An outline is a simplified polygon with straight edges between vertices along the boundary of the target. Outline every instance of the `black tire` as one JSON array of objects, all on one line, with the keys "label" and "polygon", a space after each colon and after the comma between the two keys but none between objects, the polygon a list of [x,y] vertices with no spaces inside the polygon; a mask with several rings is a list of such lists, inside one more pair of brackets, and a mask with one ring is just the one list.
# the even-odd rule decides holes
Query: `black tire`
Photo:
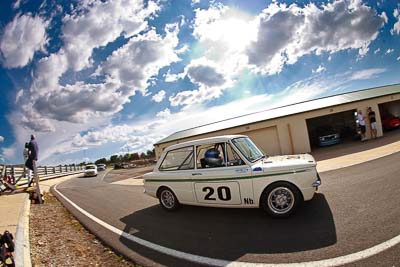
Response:
[{"label": "black tire", "polygon": [[166,187],[161,187],[158,192],[158,196],[161,207],[168,211],[174,211],[178,209],[180,205],[180,204],[177,198],[174,193],[170,189]]},{"label": "black tire", "polygon": [[267,187],[263,192],[260,199],[260,207],[271,216],[275,218],[285,218],[289,216],[295,212],[298,207],[303,201],[302,195],[297,188],[293,185],[289,183],[285,182],[277,182]]}]

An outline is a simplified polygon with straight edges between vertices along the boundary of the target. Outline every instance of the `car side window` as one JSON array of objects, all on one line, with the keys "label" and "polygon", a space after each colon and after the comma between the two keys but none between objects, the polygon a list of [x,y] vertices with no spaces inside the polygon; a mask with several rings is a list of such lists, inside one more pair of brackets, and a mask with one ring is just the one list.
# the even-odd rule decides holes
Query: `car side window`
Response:
[{"label": "car side window", "polygon": [[225,153],[225,143],[212,143],[214,144],[209,144],[201,145],[197,146],[196,150],[197,158],[197,169],[210,168],[224,167],[226,166]]},{"label": "car side window", "polygon": [[229,143],[226,144],[227,160],[227,166],[236,166],[245,165],[245,163],[240,157],[237,153],[238,152],[234,151]]},{"label": "car side window", "polygon": [[194,161],[193,146],[189,146],[191,147],[186,147],[168,151],[164,159],[159,168],[160,171],[164,171],[185,170],[194,169]]}]

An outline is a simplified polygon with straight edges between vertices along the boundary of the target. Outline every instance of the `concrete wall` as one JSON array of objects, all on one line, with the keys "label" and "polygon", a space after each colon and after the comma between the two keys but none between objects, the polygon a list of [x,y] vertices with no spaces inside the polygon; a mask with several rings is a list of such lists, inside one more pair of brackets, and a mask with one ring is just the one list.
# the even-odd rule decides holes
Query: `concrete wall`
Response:
[{"label": "concrete wall", "polygon": [[[381,123],[381,118],[378,105],[384,103],[392,101],[400,100],[400,93],[387,96],[345,104],[333,106],[312,111],[292,115],[274,119],[226,129],[214,132],[186,138],[161,144],[155,146],[156,156],[158,159],[163,149],[173,144],[181,143],[186,141],[221,135],[232,134],[242,134],[249,135],[256,145],[260,146],[267,155],[306,153],[311,152],[306,120],[312,118],[356,109],[362,111],[365,116],[367,113],[367,107],[371,107],[376,112],[377,124],[377,135],[382,137],[383,133]],[[367,126],[366,137],[370,137],[371,128]],[[397,106],[392,109],[400,108]]]}]

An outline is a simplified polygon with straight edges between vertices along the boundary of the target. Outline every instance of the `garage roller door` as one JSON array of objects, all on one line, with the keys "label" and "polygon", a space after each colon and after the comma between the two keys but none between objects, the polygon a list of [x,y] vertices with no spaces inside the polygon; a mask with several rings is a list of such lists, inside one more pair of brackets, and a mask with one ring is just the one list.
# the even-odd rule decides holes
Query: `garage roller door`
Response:
[{"label": "garage roller door", "polygon": [[280,155],[281,153],[280,145],[278,136],[277,129],[276,127],[267,127],[269,128],[265,128],[241,133],[241,134],[249,136],[257,146],[263,150],[267,155]]}]

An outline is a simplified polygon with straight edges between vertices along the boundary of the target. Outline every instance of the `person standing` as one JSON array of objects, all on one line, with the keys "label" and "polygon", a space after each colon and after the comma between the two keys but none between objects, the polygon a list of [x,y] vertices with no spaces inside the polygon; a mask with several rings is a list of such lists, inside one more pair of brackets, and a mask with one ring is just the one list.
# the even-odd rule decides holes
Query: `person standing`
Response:
[{"label": "person standing", "polygon": [[377,130],[376,119],[376,115],[374,111],[373,111],[371,107],[368,107],[368,116],[370,124],[371,130],[371,138],[373,139],[377,138]]},{"label": "person standing", "polygon": [[361,141],[364,142],[365,140],[366,125],[365,120],[365,116],[363,115],[361,110],[359,110],[357,115],[358,121],[358,123],[360,127],[361,133]]},{"label": "person standing", "polygon": [[[34,167],[38,158],[38,154],[39,150],[38,145],[35,139],[35,135],[32,134],[31,136],[31,140],[28,145],[29,154],[28,156],[28,160],[27,160],[25,165],[32,171],[34,171]],[[28,187],[30,186],[34,179],[31,179],[31,180],[28,185]]]}]

